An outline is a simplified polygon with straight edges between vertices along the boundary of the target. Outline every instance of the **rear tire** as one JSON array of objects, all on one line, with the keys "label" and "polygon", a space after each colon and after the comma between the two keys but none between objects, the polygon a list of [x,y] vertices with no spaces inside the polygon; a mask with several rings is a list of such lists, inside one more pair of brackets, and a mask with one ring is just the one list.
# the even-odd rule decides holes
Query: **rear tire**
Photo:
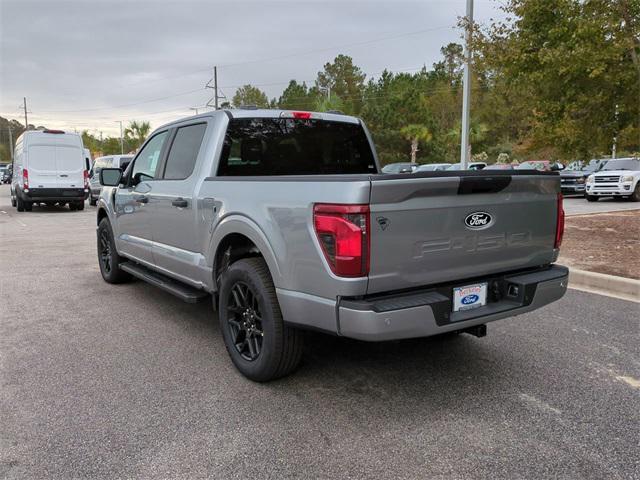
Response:
[{"label": "rear tire", "polygon": [[599,199],[599,197],[597,196],[585,194],[585,198],[590,202],[597,202]]},{"label": "rear tire", "polygon": [[11,203],[12,207],[16,207],[16,198],[12,196],[11,199]]},{"label": "rear tire", "polygon": [[24,210],[24,202],[18,195],[16,202],[16,207],[18,212],[23,212]]},{"label": "rear tire", "polygon": [[89,198],[89,202],[90,206],[96,206],[97,204],[97,199],[93,199],[95,198],[90,194]]},{"label": "rear tire", "polygon": [[79,212],[80,211],[84,210],[85,206],[84,200],[76,204],[76,208]]},{"label": "rear tire", "polygon": [[77,209],[77,205],[75,203],[71,202],[69,204],[69,208],[71,211],[75,211]]},{"label": "rear tire", "polygon": [[99,224],[97,234],[97,249],[99,265],[102,277],[108,283],[117,284],[125,282],[131,278],[128,273],[120,269],[120,265],[125,261],[117,252],[113,235],[110,223],[107,218],[103,218]]},{"label": "rear tire", "polygon": [[33,207],[33,202],[25,201],[24,204],[24,210],[28,212],[31,212]]},{"label": "rear tire", "polygon": [[245,376],[253,381],[264,382],[286,376],[296,368],[301,360],[303,343],[303,332],[286,325],[283,320],[272,279],[264,259],[257,257],[240,259],[231,265],[222,277],[219,299],[219,320],[226,348],[236,368]]}]

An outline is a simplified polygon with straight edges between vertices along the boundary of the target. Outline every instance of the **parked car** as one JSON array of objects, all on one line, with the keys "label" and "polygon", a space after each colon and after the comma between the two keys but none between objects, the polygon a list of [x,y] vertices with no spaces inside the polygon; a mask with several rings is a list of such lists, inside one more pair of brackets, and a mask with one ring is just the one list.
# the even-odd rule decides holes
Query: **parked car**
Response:
[{"label": "parked car", "polygon": [[559,162],[550,161],[546,160],[536,160],[532,161],[525,161],[514,167],[517,169],[524,170],[529,170],[550,171],[560,171],[565,168],[563,164]]},{"label": "parked car", "polygon": [[394,163],[385,165],[382,169],[382,173],[390,174],[407,173],[411,173],[417,168],[418,168],[417,164],[407,162],[405,163]]},{"label": "parked car", "polygon": [[[469,162],[467,168],[469,170],[480,170],[484,169],[487,165],[485,162]],[[447,169],[448,170],[461,170],[461,163],[451,164]]]},{"label": "parked car", "polygon": [[5,179],[7,175],[8,177],[8,165],[1,165],[0,168],[0,182],[5,183]]},{"label": "parked car", "polygon": [[83,145],[80,135],[59,130],[27,130],[16,139],[14,154],[14,169],[11,187],[11,201],[18,211],[31,211],[34,203],[56,204],[63,206],[67,204],[71,210],[82,210],[89,191],[88,172],[85,168]]},{"label": "parked car", "polygon": [[89,204],[95,206],[100,195],[101,187],[99,180],[99,174],[102,168],[118,168],[124,171],[133,158],[133,155],[110,155],[96,158],[89,174],[90,181]]},{"label": "parked car", "polygon": [[13,173],[13,165],[9,164],[4,171],[2,175],[2,180],[1,180],[3,184],[10,184],[12,179]]},{"label": "parked car", "polygon": [[414,173],[433,171],[442,171],[447,169],[451,164],[449,163],[435,163],[431,164],[423,164],[418,166],[414,171]]},{"label": "parked car", "polygon": [[585,197],[589,202],[597,201],[602,197],[626,198],[635,201],[640,201],[640,187],[639,183],[640,175],[640,158],[629,158],[610,159],[600,171],[591,174],[587,177]]},{"label": "parked car", "polygon": [[560,172],[561,182],[561,190],[563,194],[578,194],[583,195],[585,191],[586,178],[591,174],[602,169],[607,162],[606,159],[601,160],[592,160],[586,165],[580,162],[574,162],[565,169]]},{"label": "parked car", "polygon": [[564,296],[569,270],[555,264],[563,234],[564,222],[559,176],[536,171],[444,172],[437,177],[381,175],[373,146],[363,121],[347,115],[273,110],[219,110],[169,123],[152,132],[126,171],[104,167],[99,174],[103,187],[97,209],[98,262],[104,281],[119,284],[134,275],[191,303],[212,295],[226,348],[235,366],[250,379],[264,382],[290,373],[301,359],[303,328],[369,341],[396,340],[459,331],[484,336],[485,323],[535,310]]},{"label": "parked car", "polygon": [[510,164],[490,164],[492,165],[488,165],[483,169],[486,170],[513,170],[514,166]]}]

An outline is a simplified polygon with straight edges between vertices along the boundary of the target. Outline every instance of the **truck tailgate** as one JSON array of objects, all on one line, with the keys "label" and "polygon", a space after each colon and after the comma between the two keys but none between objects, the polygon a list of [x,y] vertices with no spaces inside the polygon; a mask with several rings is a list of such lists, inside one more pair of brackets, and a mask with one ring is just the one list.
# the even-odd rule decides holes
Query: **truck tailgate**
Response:
[{"label": "truck tailgate", "polygon": [[554,248],[557,214],[557,197],[560,187],[559,176],[555,174],[525,173],[442,172],[438,174],[383,176],[372,177],[370,206],[371,220],[369,293],[397,290],[459,280],[512,270],[549,264],[555,260],[557,253]]}]

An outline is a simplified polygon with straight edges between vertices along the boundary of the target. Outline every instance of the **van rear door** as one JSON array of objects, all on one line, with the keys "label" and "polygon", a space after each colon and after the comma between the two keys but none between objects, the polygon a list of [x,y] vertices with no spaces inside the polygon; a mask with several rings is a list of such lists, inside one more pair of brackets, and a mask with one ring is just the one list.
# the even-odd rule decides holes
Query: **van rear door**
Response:
[{"label": "van rear door", "polygon": [[53,142],[50,144],[38,144],[30,145],[27,152],[27,162],[25,167],[28,171],[30,188],[58,188],[58,175],[56,165],[56,148]]},{"label": "van rear door", "polygon": [[55,148],[55,161],[57,173],[57,188],[82,188],[84,185],[84,169],[85,165],[83,151],[80,147],[63,141],[59,141]]}]

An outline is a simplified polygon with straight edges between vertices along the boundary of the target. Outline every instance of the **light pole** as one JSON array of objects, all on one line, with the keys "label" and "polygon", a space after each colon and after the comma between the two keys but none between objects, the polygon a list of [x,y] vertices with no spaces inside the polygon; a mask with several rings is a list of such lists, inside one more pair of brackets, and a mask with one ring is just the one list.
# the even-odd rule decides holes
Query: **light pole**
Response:
[{"label": "light pole", "polygon": [[117,121],[114,123],[119,123],[120,127],[120,140],[121,150],[121,154],[124,154],[123,132],[122,122],[121,120]]},{"label": "light pole", "polygon": [[473,0],[467,0],[466,7],[465,49],[465,62],[463,74],[463,98],[461,136],[461,170],[466,169],[468,165],[470,152],[469,139],[470,110],[471,80],[471,51],[470,47],[472,26],[473,26]]}]

